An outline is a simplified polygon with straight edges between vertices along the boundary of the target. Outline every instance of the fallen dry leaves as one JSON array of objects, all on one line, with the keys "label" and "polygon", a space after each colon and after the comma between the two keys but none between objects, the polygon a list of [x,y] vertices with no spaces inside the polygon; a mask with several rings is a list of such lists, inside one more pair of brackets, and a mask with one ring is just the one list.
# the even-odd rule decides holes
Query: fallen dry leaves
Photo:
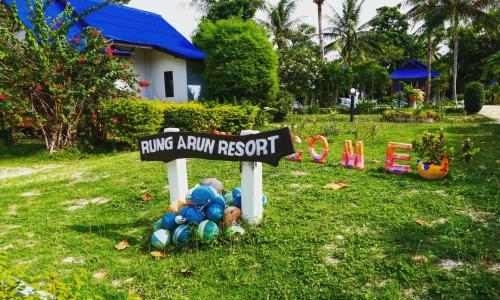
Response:
[{"label": "fallen dry leaves", "polygon": [[349,185],[345,183],[338,181],[337,182],[326,184],[323,188],[327,190],[336,190],[343,189],[349,187]]},{"label": "fallen dry leaves", "polygon": [[142,201],[145,201],[146,202],[151,200],[152,199],[152,195],[148,193],[144,193],[141,197]]},{"label": "fallen dry leaves", "polygon": [[371,163],[377,164],[381,162],[382,161],[378,160],[373,159],[373,160],[368,161]]},{"label": "fallen dry leaves", "polygon": [[428,259],[424,256],[418,255],[417,256],[413,256],[412,258],[412,262],[418,264],[423,264],[428,263]]},{"label": "fallen dry leaves", "polygon": [[415,222],[418,225],[425,227],[432,227],[432,225],[424,220],[420,219],[416,219]]},{"label": "fallen dry leaves", "polygon": [[155,251],[157,250],[150,252],[151,256],[157,259],[158,259],[162,258],[166,256],[165,253],[164,253],[160,251]]},{"label": "fallen dry leaves", "polygon": [[115,248],[115,249],[119,250],[123,250],[129,247],[129,245],[128,240],[124,240],[120,242],[114,246]]}]

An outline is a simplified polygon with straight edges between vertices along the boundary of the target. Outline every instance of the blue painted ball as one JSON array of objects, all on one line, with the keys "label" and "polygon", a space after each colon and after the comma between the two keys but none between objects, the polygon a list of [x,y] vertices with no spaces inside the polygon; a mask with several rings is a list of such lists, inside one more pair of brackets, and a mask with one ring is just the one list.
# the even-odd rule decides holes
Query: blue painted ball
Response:
[{"label": "blue painted ball", "polygon": [[191,241],[193,236],[191,230],[191,228],[187,225],[180,225],[180,226],[176,228],[173,234],[173,243],[180,245],[185,244]]},{"label": "blue painted ball", "polygon": [[186,215],[186,220],[188,224],[196,223],[198,224],[202,222],[204,218],[203,212],[194,207],[189,207],[191,208],[187,210]]},{"label": "blue painted ball", "polygon": [[219,195],[215,195],[217,196],[213,198],[209,201],[210,206],[211,205],[215,204],[220,206],[224,208],[226,207],[226,205],[223,197]]},{"label": "blue painted ball", "polygon": [[232,197],[234,202],[234,206],[241,208],[241,188],[239,187],[234,189],[233,189],[232,193]]},{"label": "blue painted ball", "polygon": [[266,195],[263,194],[262,198],[262,202],[263,206],[266,206],[267,204],[267,200],[268,200]]},{"label": "blue painted ball", "polygon": [[208,220],[205,220],[198,225],[196,233],[197,233],[197,237],[201,242],[206,243],[213,241],[219,234],[219,229],[216,223],[212,221]]},{"label": "blue painted ball", "polygon": [[170,230],[160,229],[156,231],[152,234],[151,240],[151,244],[154,248],[163,249],[168,245],[170,244],[172,240],[172,236]]},{"label": "blue painted ball", "polygon": [[193,208],[190,206],[186,206],[182,207],[179,211],[179,215],[185,218],[187,217],[187,213],[190,208]]},{"label": "blue painted ball", "polygon": [[217,204],[212,204],[207,207],[205,212],[207,219],[212,221],[215,222],[219,222],[221,221],[224,214],[224,208]]},{"label": "blue painted ball", "polygon": [[195,206],[199,207],[203,207],[207,205],[210,201],[211,200],[215,198],[217,194],[213,188],[209,186],[199,186],[192,191],[191,196],[191,201]]},{"label": "blue painted ball", "polygon": [[162,219],[162,228],[169,230],[173,230],[174,229],[179,225],[184,224],[186,221],[186,219],[179,215],[177,215],[174,213],[168,213],[164,215]]}]

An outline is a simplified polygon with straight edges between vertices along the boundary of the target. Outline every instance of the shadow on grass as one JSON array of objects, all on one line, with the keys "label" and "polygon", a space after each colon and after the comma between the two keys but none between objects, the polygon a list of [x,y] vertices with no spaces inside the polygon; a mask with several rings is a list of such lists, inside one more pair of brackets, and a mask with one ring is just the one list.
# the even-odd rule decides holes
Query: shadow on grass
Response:
[{"label": "shadow on grass", "polygon": [[23,158],[28,157],[37,156],[44,152],[45,152],[45,146],[41,142],[33,141],[23,141],[11,146],[0,145],[0,160],[5,160],[15,158]]},{"label": "shadow on grass", "polygon": [[[135,244],[140,245],[141,251],[145,252],[145,253],[150,251],[149,243],[152,232],[153,223],[148,219],[141,219],[134,222],[128,223],[109,223],[103,224],[81,225],[71,225],[66,227],[69,229],[82,234],[91,234],[99,236],[99,237],[108,239],[114,242],[115,244],[126,239],[131,244]],[[125,233],[137,228],[139,228],[141,238],[137,238],[137,233],[133,234],[127,234]]]}]

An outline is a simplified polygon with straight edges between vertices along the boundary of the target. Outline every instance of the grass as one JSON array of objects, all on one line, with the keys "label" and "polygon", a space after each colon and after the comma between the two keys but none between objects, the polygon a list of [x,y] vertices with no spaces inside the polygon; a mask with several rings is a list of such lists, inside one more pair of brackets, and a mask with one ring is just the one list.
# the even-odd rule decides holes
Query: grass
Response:
[{"label": "grass", "polygon": [[[138,152],[91,155],[63,154],[49,157],[37,143],[23,143],[12,148],[0,148],[0,177],[3,171],[13,172],[21,167],[39,170],[30,175],[0,180],[0,248],[8,251],[10,267],[26,269],[28,275],[37,275],[53,269],[65,279],[82,267],[91,274],[103,270],[110,272],[101,280],[87,278],[81,296],[126,299],[128,292],[132,290],[148,299],[283,299],[355,298],[414,299],[496,299],[500,298],[498,268],[500,261],[499,246],[499,146],[500,126],[480,117],[449,117],[437,124],[399,124],[378,122],[379,116],[359,116],[355,125],[348,124],[346,116],[292,116],[288,122],[305,143],[314,133],[328,136],[330,151],[326,165],[281,161],[279,167],[264,166],[264,190],[269,199],[262,225],[248,229],[246,236],[239,242],[223,242],[210,246],[197,245],[182,249],[168,249],[166,259],[151,259],[149,242],[152,226],[165,210],[168,199],[165,165],[161,163],[139,162]],[[412,160],[413,173],[401,176],[383,173],[385,146],[389,141],[406,142],[421,135],[424,130],[437,130],[442,127],[448,132],[451,145],[458,149],[461,137],[470,137],[481,150],[469,165],[456,161],[452,163],[450,176],[440,181],[425,181],[416,174],[415,156]],[[207,177],[218,177],[228,188],[239,186],[239,163],[190,159],[187,164],[190,186]],[[343,140],[364,139],[367,168],[363,171],[345,169],[340,164]],[[91,199],[104,196],[109,202],[92,204],[67,212],[74,199]],[[346,190],[331,191],[322,189],[323,185],[339,180],[350,185]],[[118,252],[112,246],[127,238],[132,246]],[[448,260],[462,265],[448,271],[441,265]],[[430,261],[420,264],[411,261],[415,255],[424,256]],[[153,201],[143,202],[139,197],[146,192],[153,194]],[[433,227],[417,226],[415,219],[425,220]],[[77,263],[62,263],[66,257],[74,257]],[[36,192],[31,196],[20,196],[27,192]]]}]

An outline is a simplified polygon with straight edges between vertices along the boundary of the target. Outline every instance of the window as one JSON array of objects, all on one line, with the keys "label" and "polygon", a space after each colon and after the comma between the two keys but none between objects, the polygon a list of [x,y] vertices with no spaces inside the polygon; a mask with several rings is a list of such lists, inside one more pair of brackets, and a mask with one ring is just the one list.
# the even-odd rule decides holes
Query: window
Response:
[{"label": "window", "polygon": [[174,97],[174,91],[173,72],[171,71],[166,71],[168,72],[164,72],[165,91],[165,97]]}]

